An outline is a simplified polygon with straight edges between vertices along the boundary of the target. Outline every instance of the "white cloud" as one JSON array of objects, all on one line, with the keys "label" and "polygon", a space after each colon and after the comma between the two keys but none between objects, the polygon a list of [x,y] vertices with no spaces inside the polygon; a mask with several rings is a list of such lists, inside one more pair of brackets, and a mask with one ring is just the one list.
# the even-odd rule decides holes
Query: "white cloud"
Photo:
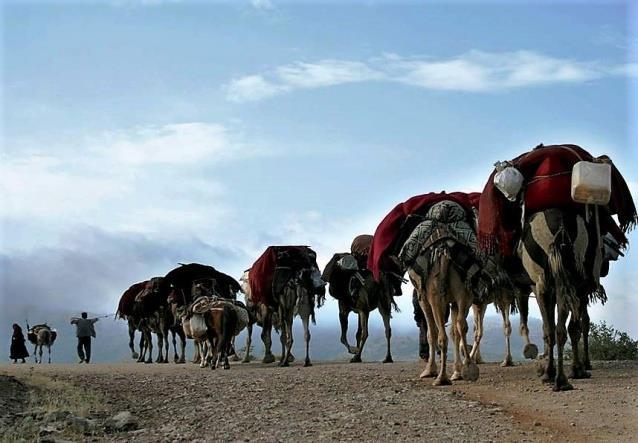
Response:
[{"label": "white cloud", "polygon": [[[197,122],[140,127],[130,130],[104,133],[48,155],[28,154],[3,155],[0,159],[0,195],[3,217],[61,224],[82,224],[141,232],[159,232],[164,229],[173,232],[188,229],[209,231],[222,222],[228,211],[224,196],[224,187],[214,175],[223,162],[235,161],[255,156],[270,155],[270,151],[254,144],[246,143],[240,134],[221,125]],[[48,146],[46,142],[32,141],[31,153],[37,151],[37,146]]]},{"label": "white cloud", "polygon": [[152,163],[181,164],[194,163],[205,159],[209,159],[217,161],[231,157],[236,153],[238,147],[230,143],[226,129],[220,125],[197,122],[193,123],[171,124],[158,127],[147,127],[139,128],[127,133],[117,133],[105,134],[97,141],[105,150],[104,154],[119,163],[128,164],[148,164]]},{"label": "white cloud", "polygon": [[269,0],[251,0],[251,5],[255,8],[261,10],[270,10],[274,8],[274,7],[273,3]]},{"label": "white cloud", "polygon": [[232,80],[226,87],[226,97],[231,101],[239,102],[256,101],[276,95],[298,89],[308,89],[331,86],[342,84],[368,81],[382,78],[384,74],[361,62],[330,60],[323,60],[313,63],[298,62],[279,67],[270,73],[263,75],[249,75]]},{"label": "white cloud", "polygon": [[407,84],[424,89],[473,92],[488,92],[551,84],[580,83],[605,77],[622,75],[635,76],[638,71],[635,64],[610,65],[594,61],[581,61],[565,58],[559,58],[532,51],[521,50],[512,52],[494,53],[479,51],[471,51],[456,57],[443,59],[403,57],[391,53],[364,62],[343,60],[321,60],[317,62],[298,62],[278,67],[266,73],[250,75],[234,79],[226,87],[228,100],[237,102],[261,100],[279,94],[301,89],[325,87],[348,83],[358,83],[376,80]]},{"label": "white cloud", "polygon": [[264,79],[264,77],[260,75],[249,75],[232,81],[226,88],[226,97],[231,101],[239,102],[252,101],[256,101],[273,96],[281,92],[285,92],[287,89],[282,86],[278,86]]}]

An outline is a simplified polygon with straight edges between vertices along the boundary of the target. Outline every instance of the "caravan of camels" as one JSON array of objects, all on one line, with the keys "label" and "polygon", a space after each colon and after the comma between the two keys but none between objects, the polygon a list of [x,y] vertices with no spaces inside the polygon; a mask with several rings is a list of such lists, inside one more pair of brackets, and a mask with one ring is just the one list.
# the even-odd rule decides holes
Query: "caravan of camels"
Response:
[{"label": "caravan of camels", "polygon": [[[162,276],[134,284],[121,295],[117,314],[128,322],[132,358],[147,362],[153,362],[153,332],[157,337],[157,362],[169,362],[169,337],[172,336],[175,363],[184,363],[186,338],[195,342],[195,362],[214,369],[219,365],[229,369],[228,358],[234,354],[234,338],[247,327],[247,339],[244,361],[249,362],[253,326],[258,323],[265,348],[264,363],[273,362],[271,328],[279,332],[282,350],[278,365],[287,367],[292,360],[293,318],[299,314],[303,323],[305,346],[304,366],[310,366],[310,322],[315,322],[315,311],[325,301],[325,288],[338,303],[342,342],[352,356],[351,362],[360,362],[368,334],[369,313],[378,308],[383,320],[388,349],[384,362],[392,362],[390,318],[406,275],[413,286],[413,301],[420,340],[419,353],[425,362],[421,378],[432,377],[435,385],[445,385],[457,380],[477,380],[479,371],[483,316],[491,302],[502,315],[506,344],[502,366],[512,366],[509,338],[511,332],[510,313],[520,312],[520,332],[525,341],[524,356],[542,359],[542,380],[552,384],[555,391],[572,389],[569,379],[590,377],[588,304],[607,300],[600,279],[608,274],[610,261],[616,261],[629,244],[625,233],[636,226],[638,215],[628,187],[614,163],[606,156],[595,157],[576,145],[540,146],[511,160],[497,162],[481,193],[446,192],[421,194],[397,205],[382,219],[374,234],[356,236],[348,252],[336,252],[321,274],[314,251],[309,246],[269,246],[238,281],[210,266],[195,263],[181,265]],[[544,352],[530,342],[527,324],[529,294],[534,293],[543,320]],[[351,311],[359,316],[355,345],[347,339],[348,316]],[[564,369],[565,345],[569,335],[573,356],[569,373]],[[453,358],[451,376],[447,376],[448,324]],[[471,308],[474,316],[474,338],[468,343],[468,315]],[[134,334],[140,330],[139,352],[135,351]],[[242,291],[245,303],[236,299]]]}]

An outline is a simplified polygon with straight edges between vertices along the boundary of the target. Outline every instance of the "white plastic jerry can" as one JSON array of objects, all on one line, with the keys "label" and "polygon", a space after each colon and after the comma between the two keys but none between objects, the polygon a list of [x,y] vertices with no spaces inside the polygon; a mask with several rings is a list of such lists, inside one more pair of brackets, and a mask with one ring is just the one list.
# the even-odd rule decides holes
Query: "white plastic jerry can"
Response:
[{"label": "white plastic jerry can", "polygon": [[580,161],[574,165],[572,172],[571,196],[574,201],[579,203],[601,205],[605,205],[609,203],[611,195],[611,165],[608,163],[597,163],[585,161]]}]

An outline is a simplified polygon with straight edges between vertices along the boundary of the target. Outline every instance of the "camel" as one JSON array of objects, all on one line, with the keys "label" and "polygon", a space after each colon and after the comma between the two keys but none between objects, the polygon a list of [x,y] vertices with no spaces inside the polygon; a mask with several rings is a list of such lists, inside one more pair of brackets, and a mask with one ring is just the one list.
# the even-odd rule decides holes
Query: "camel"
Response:
[{"label": "camel", "polygon": [[[482,249],[489,253],[496,252],[520,260],[529,278],[541,312],[545,345],[544,360],[540,373],[543,381],[553,384],[554,392],[573,389],[564,372],[564,348],[569,333],[573,354],[571,373],[572,378],[588,378],[589,357],[580,355],[579,343],[582,335],[587,348],[589,321],[586,304],[594,300],[606,301],[606,295],[599,278],[607,273],[609,260],[615,260],[628,243],[625,233],[638,223],[638,215],[629,189],[624,179],[607,156],[595,157],[579,146],[570,144],[546,146],[542,145],[508,162],[498,162],[481,195],[479,222],[479,240]],[[615,259],[607,256],[606,237],[612,238],[615,244]],[[556,359],[554,353],[555,345],[557,349]]]},{"label": "camel", "polygon": [[[157,334],[159,351],[156,363],[168,363],[169,345],[169,333],[172,337],[175,363],[184,363],[185,339],[180,328],[174,327],[172,313],[168,306],[167,302],[162,300],[158,293],[158,288],[162,278],[157,277],[150,280],[134,284],[123,293],[118,304],[117,316],[128,321],[129,346],[132,358],[139,362],[152,363],[153,359],[152,352],[153,348],[152,341],[152,333]],[[134,345],[134,338],[136,330],[140,332],[139,348],[140,352],[136,352]],[[177,352],[176,335],[181,338],[181,357]],[[165,344],[165,353],[163,348]]]},{"label": "camel", "polygon": [[503,330],[505,337],[505,356],[501,366],[506,367],[514,366],[511,352],[510,339],[512,328],[510,316],[518,310],[520,317],[519,333],[523,338],[524,342],[523,355],[529,359],[533,359],[537,357],[538,353],[538,349],[536,345],[532,343],[529,337],[529,329],[527,324],[529,308],[528,309],[529,298],[529,294],[523,294],[524,291],[517,288],[500,287],[491,292],[485,299],[474,303],[472,307],[474,322],[474,340],[470,356],[478,364],[484,363],[480,353],[480,343],[483,336],[483,323],[486,310],[489,304],[494,303],[497,312],[501,314],[503,321]]},{"label": "camel", "polygon": [[245,298],[245,304],[249,313],[249,321],[247,328],[245,351],[244,357],[242,363],[250,363],[250,354],[252,343],[252,331],[255,324],[259,325],[262,329],[261,337],[265,347],[265,352],[262,363],[271,363],[275,361],[275,357],[272,353],[271,348],[272,343],[270,335],[265,332],[270,330],[273,326],[278,333],[281,328],[278,315],[270,308],[265,304],[254,301],[249,282],[249,270],[245,270],[239,281]]},{"label": "camel", "polygon": [[44,324],[36,325],[31,328],[27,325],[28,332],[27,336],[29,341],[34,345],[34,355],[35,363],[40,364],[42,363],[43,346],[46,346],[48,350],[48,363],[51,364],[51,349],[57,337],[57,332],[45,323]]},{"label": "camel", "polygon": [[[307,246],[270,246],[253,265],[247,276],[247,284],[250,288],[247,306],[252,309],[257,309],[262,321],[262,339],[266,348],[264,362],[271,361],[271,332],[275,313],[280,323],[280,339],[282,347],[282,354],[279,362],[279,366],[288,366],[294,358],[291,353],[293,341],[292,327],[294,316],[300,315],[304,328],[305,350],[304,366],[311,366],[309,351],[310,334],[309,325],[310,321],[315,322],[315,301],[320,308],[324,300],[325,288],[316,260],[316,253]],[[247,358],[251,343],[247,337]]]},{"label": "camel", "polygon": [[[362,361],[361,357],[368,335],[368,322],[370,313],[378,308],[384,323],[387,346],[387,351],[383,362],[388,363],[393,361],[391,354],[391,332],[390,321],[392,308],[396,309],[391,286],[387,280],[387,276],[383,274],[379,282],[375,281],[371,272],[366,269],[367,257],[367,252],[358,253],[351,249],[352,253],[335,253],[326,267],[321,279],[329,284],[329,293],[338,300],[341,331],[341,342],[352,356],[350,362],[357,363]],[[351,346],[347,340],[348,320],[348,314],[354,311],[358,317],[358,327],[356,335],[356,346]],[[371,243],[373,237],[368,235],[355,238],[366,237],[367,243]]]},{"label": "camel", "polygon": [[[478,283],[485,286],[480,279],[484,262],[476,251],[476,243],[473,226],[473,216],[460,204],[453,200],[442,200],[430,207],[422,222],[412,231],[398,255],[400,261],[406,268],[417,293],[418,302],[426,318],[429,353],[425,370],[421,373],[421,378],[436,376],[433,385],[445,385],[460,379],[477,380],[479,371],[473,356],[469,353],[466,338],[468,326],[466,318],[477,295],[477,291],[468,289]],[[451,316],[450,333],[453,339],[454,369],[453,376],[449,379],[446,372],[448,339],[445,329],[446,318],[449,310]],[[440,354],[440,367],[437,374],[435,350]],[[483,293],[489,289],[484,287]]]},{"label": "camel", "polygon": [[[586,312],[592,281],[591,275],[599,275],[602,262],[602,251],[595,233],[580,215],[555,208],[532,214],[526,221],[517,252],[527,272],[534,283],[533,288],[542,316],[547,363],[542,368],[542,380],[549,383],[554,383],[553,390],[558,391],[572,390],[572,386],[568,381],[563,368],[564,347],[569,333],[573,354],[571,373],[571,378],[586,378],[590,376],[580,355],[579,344],[583,326],[588,324],[588,316]],[[557,344],[558,351],[554,362],[554,348]],[[571,313],[571,318],[567,327],[567,318]],[[587,265],[591,266],[589,270],[584,269]],[[593,292],[602,296],[603,292]],[[597,291],[604,291],[601,286]]]}]

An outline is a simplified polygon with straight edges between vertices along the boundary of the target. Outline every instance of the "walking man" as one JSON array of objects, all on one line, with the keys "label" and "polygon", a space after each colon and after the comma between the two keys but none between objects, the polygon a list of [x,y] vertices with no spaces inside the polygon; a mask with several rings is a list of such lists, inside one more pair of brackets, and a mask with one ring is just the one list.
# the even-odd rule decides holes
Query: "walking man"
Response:
[{"label": "walking man", "polygon": [[78,340],[77,351],[79,359],[79,363],[89,363],[91,355],[91,338],[96,336],[94,327],[94,323],[98,321],[98,318],[89,319],[86,312],[81,312],[81,318],[73,317],[70,323],[76,325],[76,335]]}]

